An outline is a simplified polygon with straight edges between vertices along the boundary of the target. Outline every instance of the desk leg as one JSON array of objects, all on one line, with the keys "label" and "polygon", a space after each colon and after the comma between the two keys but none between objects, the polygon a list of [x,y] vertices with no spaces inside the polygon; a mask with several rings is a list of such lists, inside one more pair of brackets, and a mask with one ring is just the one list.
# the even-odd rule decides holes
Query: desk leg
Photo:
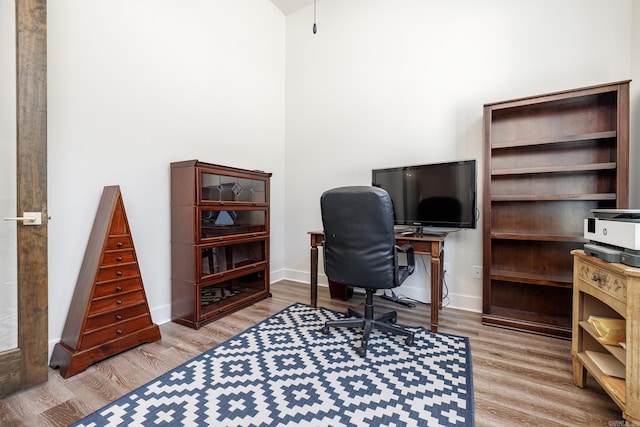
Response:
[{"label": "desk leg", "polygon": [[444,248],[440,251],[439,264],[439,277],[438,284],[439,282],[438,288],[439,292],[438,299],[438,308],[441,310],[443,306],[443,300],[444,278]]},{"label": "desk leg", "polygon": [[310,304],[313,308],[317,307],[317,296],[318,274],[318,250],[316,246],[312,246],[310,252],[310,269],[311,267],[310,274],[311,274],[310,281],[310,293],[311,291],[310,300]]},{"label": "desk leg", "polygon": [[442,289],[440,253],[439,242],[432,242],[431,259],[431,331],[436,334],[438,327],[439,308],[441,308],[442,300]]}]

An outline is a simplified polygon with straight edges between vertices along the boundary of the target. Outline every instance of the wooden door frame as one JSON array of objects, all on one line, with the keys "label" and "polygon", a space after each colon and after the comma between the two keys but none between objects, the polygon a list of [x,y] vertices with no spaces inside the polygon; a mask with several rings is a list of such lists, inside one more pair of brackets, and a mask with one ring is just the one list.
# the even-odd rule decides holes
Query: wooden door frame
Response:
[{"label": "wooden door frame", "polygon": [[23,212],[42,212],[43,226],[25,226],[19,222],[17,227],[18,317],[18,348],[0,353],[0,397],[48,380],[48,265],[47,224],[48,220],[47,197],[47,67],[46,44],[46,0],[16,0],[16,69],[17,165],[17,215],[22,216]]}]

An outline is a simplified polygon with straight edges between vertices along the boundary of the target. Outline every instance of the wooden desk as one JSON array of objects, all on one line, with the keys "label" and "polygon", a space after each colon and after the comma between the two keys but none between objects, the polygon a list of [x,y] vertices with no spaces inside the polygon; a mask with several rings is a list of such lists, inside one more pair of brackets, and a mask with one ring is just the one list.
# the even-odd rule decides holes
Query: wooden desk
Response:
[{"label": "wooden desk", "polygon": [[[431,331],[435,333],[438,327],[438,317],[439,311],[442,307],[442,301],[444,270],[444,242],[447,234],[435,235],[422,234],[424,235],[406,236],[396,235],[396,242],[398,245],[411,244],[416,254],[428,255],[431,256]],[[324,235],[323,231],[309,231],[310,238],[311,278],[311,307],[317,307],[318,264],[318,248],[324,240]]]}]

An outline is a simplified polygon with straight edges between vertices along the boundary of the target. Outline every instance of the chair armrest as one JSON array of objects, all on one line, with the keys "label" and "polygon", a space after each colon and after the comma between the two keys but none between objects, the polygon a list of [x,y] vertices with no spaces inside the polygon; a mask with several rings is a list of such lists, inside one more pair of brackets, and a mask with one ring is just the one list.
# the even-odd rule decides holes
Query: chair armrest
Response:
[{"label": "chair armrest", "polygon": [[395,245],[396,252],[401,252],[406,254],[407,260],[407,265],[409,272],[409,274],[413,274],[415,267],[415,256],[413,246],[410,244],[405,244],[401,246]]},{"label": "chair armrest", "polygon": [[411,244],[408,243],[401,246],[396,245],[396,249],[401,252],[408,252],[409,250],[413,251],[413,248]]}]

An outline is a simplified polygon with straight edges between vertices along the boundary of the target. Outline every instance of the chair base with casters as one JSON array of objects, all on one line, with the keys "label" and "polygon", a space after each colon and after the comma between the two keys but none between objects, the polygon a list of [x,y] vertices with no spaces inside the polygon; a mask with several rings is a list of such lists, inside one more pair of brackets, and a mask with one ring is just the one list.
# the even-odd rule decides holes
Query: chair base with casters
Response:
[{"label": "chair base with casters", "polygon": [[348,307],[347,319],[327,321],[321,331],[328,335],[330,327],[363,328],[363,333],[360,347],[356,347],[356,352],[361,356],[365,358],[370,335],[373,329],[377,329],[383,332],[404,336],[406,345],[412,346],[414,338],[414,333],[395,324],[397,317],[397,313],[393,311],[374,317],[373,296],[377,289],[366,289],[365,313],[363,315]]}]

